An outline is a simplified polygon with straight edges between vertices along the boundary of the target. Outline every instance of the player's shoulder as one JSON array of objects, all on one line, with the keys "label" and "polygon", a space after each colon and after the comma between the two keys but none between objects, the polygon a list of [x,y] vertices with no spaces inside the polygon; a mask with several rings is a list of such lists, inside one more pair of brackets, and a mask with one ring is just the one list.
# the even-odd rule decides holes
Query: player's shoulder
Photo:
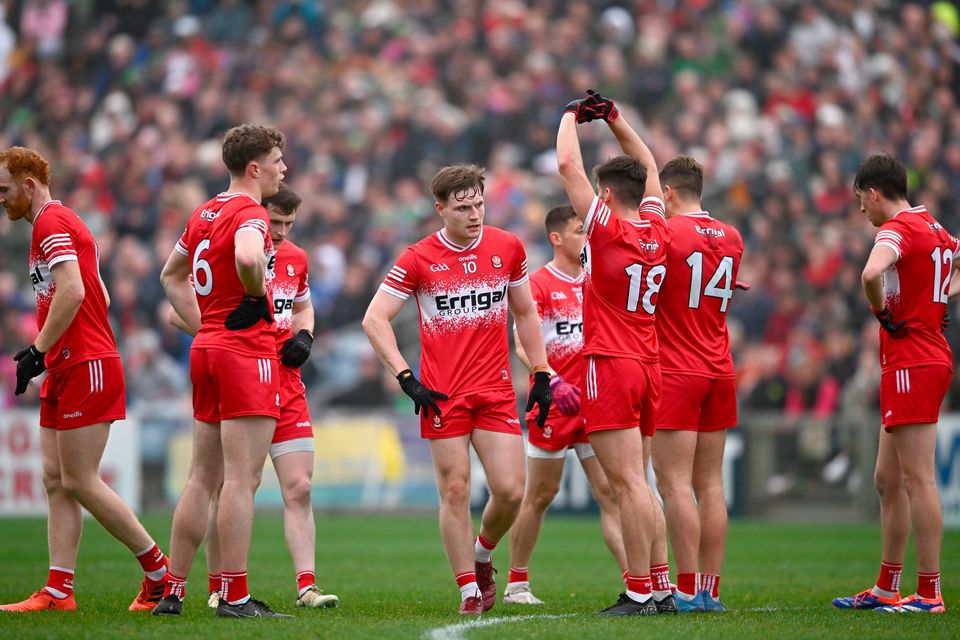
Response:
[{"label": "player's shoulder", "polygon": [[82,233],[87,228],[80,217],[71,209],[65,206],[60,201],[54,200],[44,205],[38,212],[34,219],[32,235],[36,237],[48,235],[52,231],[62,231]]},{"label": "player's shoulder", "polygon": [[285,239],[280,245],[277,250],[278,257],[282,257],[288,260],[306,263],[307,261],[307,254],[304,249],[289,239]]},{"label": "player's shoulder", "polygon": [[489,242],[498,245],[509,245],[511,246],[521,244],[520,239],[512,232],[494,226],[484,225],[482,229],[483,236],[481,242]]}]

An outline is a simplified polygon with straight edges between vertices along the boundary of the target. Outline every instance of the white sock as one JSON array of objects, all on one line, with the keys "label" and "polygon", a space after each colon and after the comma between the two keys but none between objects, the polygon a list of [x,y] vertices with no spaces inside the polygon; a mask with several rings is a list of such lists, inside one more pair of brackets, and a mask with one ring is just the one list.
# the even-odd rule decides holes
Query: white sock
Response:
[{"label": "white sock", "polygon": [[886,598],[892,598],[897,594],[894,592],[881,589],[875,585],[871,590],[874,595]]},{"label": "white sock", "polygon": [[242,605],[244,604],[251,599],[251,595],[248,594],[248,595],[243,598],[240,599],[235,601],[228,601],[228,604],[233,605]]},{"label": "white sock", "polygon": [[653,597],[658,601],[662,600],[673,593],[671,590],[653,590]]},{"label": "white sock", "polygon": [[44,586],[45,590],[56,598],[61,599],[66,598],[68,594],[56,589],[49,586]]},{"label": "white sock", "polygon": [[629,598],[634,601],[641,604],[645,603],[653,597],[652,594],[641,594],[627,589],[626,593]]},{"label": "white sock", "polygon": [[462,586],[460,586],[461,597],[462,601],[463,601],[470,597],[481,597],[477,581],[473,581]]},{"label": "white sock", "polygon": [[487,548],[483,546],[478,537],[475,541],[475,558],[476,562],[487,563],[491,561],[493,550]]},{"label": "white sock", "polygon": [[696,598],[696,594],[687,594],[679,590],[677,590],[674,595],[679,598],[685,601],[692,601]]},{"label": "white sock", "polygon": [[509,582],[507,585],[507,590],[522,589],[529,589],[529,581],[519,581],[517,582]]}]

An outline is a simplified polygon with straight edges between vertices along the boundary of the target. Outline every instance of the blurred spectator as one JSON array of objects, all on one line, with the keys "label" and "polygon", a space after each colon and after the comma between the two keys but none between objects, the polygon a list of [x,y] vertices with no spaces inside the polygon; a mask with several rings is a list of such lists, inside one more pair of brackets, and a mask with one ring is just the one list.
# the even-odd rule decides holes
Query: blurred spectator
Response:
[{"label": "blurred spectator", "polygon": [[[350,334],[396,250],[439,227],[425,179],[442,163],[475,162],[488,166],[487,216],[525,239],[532,269],[549,253],[538,236],[544,210],[563,200],[552,149],[561,106],[591,86],[618,99],[624,112],[643,129],[659,161],[690,152],[706,166],[705,206],[742,230],[746,248],[741,277],[754,288],[736,294],[730,317],[742,330],[734,354],[744,406],[834,412],[840,391],[851,384],[864,336],[878,331],[860,292],[859,275],[875,232],[859,211],[850,191],[852,176],[862,158],[880,149],[895,153],[909,164],[911,201],[926,205],[949,230],[960,232],[960,72],[956,9],[947,3],[760,2],[732,1],[601,3],[549,0],[487,2],[247,0],[29,0],[19,3],[0,0],[0,146],[25,143],[52,158],[55,187],[87,221],[100,243],[102,275],[114,298],[111,315],[123,353],[143,358],[146,326],[157,332],[159,370],[134,366],[130,373],[173,378],[167,353],[186,378],[188,340],[166,327],[157,275],[191,211],[205,196],[228,185],[219,157],[219,140],[228,127],[251,119],[279,126],[287,135],[288,180],[304,197],[295,236],[311,259],[311,286],[318,319],[318,346]],[[25,242],[0,219],[0,363],[29,343],[33,310],[25,268]],[[605,159],[614,148],[603,127],[582,128],[586,164]],[[356,366],[329,369],[317,384],[343,389],[340,371],[362,371]],[[815,350],[803,367],[794,362],[798,343]],[[413,324],[397,337],[411,343],[417,332]],[[829,391],[810,377],[832,381]]]}]

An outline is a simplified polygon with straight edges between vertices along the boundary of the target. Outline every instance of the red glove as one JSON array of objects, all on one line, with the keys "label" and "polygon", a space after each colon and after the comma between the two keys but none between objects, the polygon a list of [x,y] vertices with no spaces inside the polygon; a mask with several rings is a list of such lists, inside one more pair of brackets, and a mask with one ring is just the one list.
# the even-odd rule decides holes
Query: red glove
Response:
[{"label": "red glove", "polygon": [[572,384],[568,383],[559,375],[553,375],[550,381],[550,387],[553,397],[554,403],[562,415],[569,416],[579,415],[581,407],[581,397],[579,388]]}]

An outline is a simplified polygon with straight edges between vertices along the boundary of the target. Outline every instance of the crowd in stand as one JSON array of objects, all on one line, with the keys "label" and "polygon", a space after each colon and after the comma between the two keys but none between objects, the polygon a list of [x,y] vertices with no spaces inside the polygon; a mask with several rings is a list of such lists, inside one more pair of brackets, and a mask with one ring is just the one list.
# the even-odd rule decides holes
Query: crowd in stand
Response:
[{"label": "crowd in stand", "polygon": [[[925,205],[947,229],[960,233],[960,16],[949,2],[898,3],[881,0],[639,0],[615,2],[520,0],[328,0],[0,0],[0,149],[16,144],[34,147],[53,161],[53,194],[79,213],[95,233],[102,253],[101,271],[112,297],[111,318],[126,363],[130,400],[181,398],[187,393],[188,341],[168,325],[158,274],[193,208],[228,184],[218,145],[226,128],[247,121],[276,125],[287,135],[287,180],[304,199],[292,237],[308,252],[320,342],[355,326],[396,252],[439,226],[426,183],[438,166],[472,161],[487,166],[486,220],[520,235],[535,267],[549,256],[541,224],[546,210],[563,200],[553,149],[562,106],[590,86],[614,98],[641,128],[659,162],[689,152],[706,165],[705,206],[744,234],[745,251],[740,278],[754,288],[737,294],[730,316],[743,407],[782,409],[789,416],[835,417],[845,398],[878,381],[877,326],[861,292],[860,274],[875,232],[857,207],[850,182],[858,164],[869,153],[885,149],[908,163],[912,203]],[[0,406],[12,405],[13,353],[32,341],[36,307],[25,265],[29,228],[3,220],[0,230]],[[616,147],[603,126],[582,128],[588,164],[614,154]],[[366,383],[341,398],[367,405],[385,400]],[[960,316],[947,330],[952,344],[960,347]],[[356,368],[375,379],[378,371],[360,356]],[[960,392],[948,401],[960,408]]]}]

